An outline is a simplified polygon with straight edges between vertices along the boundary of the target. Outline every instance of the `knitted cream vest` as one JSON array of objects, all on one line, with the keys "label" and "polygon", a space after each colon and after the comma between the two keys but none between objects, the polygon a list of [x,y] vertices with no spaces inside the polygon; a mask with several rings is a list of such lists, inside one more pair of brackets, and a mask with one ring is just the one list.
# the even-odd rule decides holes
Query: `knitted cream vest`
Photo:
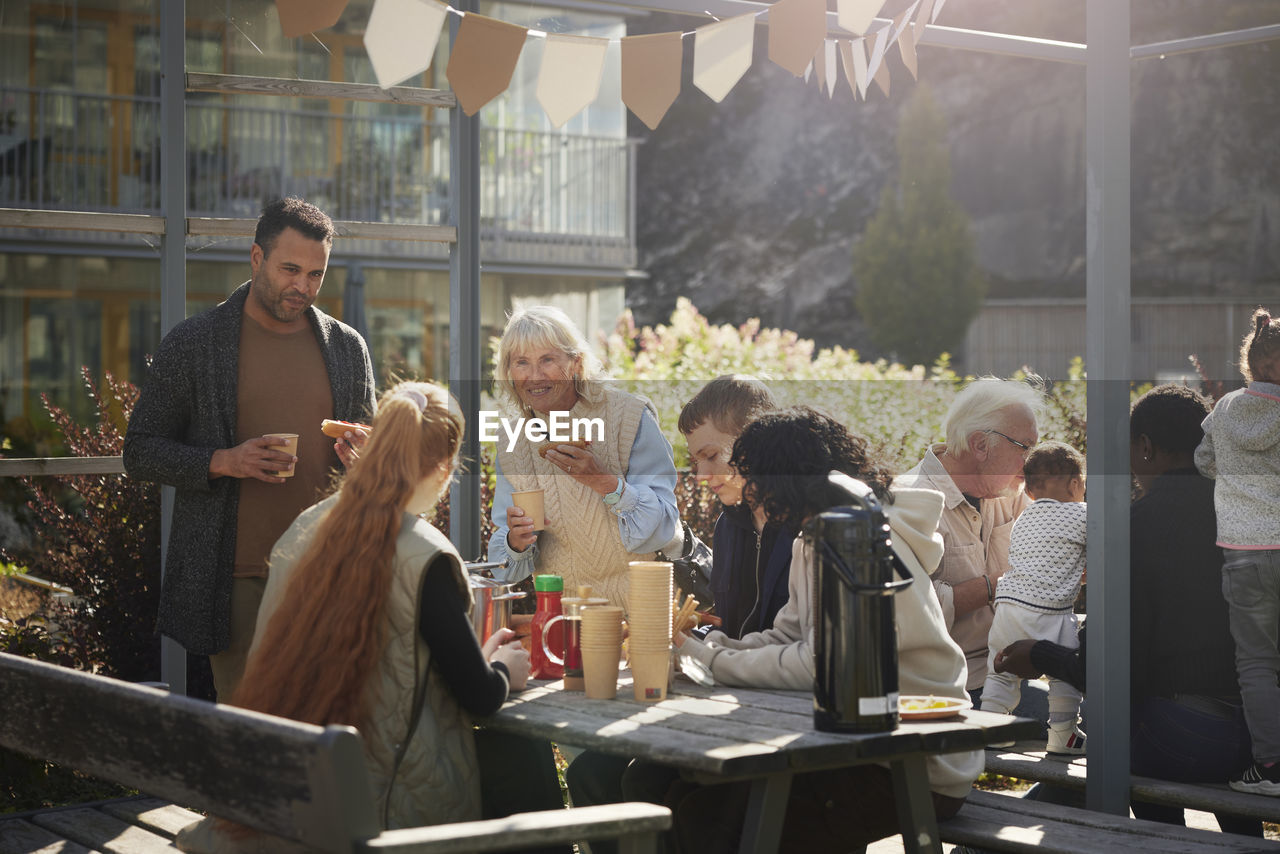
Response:
[{"label": "knitted cream vest", "polygon": [[[522,438],[510,453],[500,446],[498,455],[502,471],[514,491],[544,489],[545,514],[554,522],[538,536],[538,572],[563,576],[566,591],[574,591],[578,585],[592,585],[594,595],[607,597],[612,603],[626,608],[629,583],[626,564],[632,560],[653,560],[654,553],[629,553],[623,545],[616,516],[602,503],[601,496],[538,455],[535,445]],[[592,441],[590,449],[604,470],[626,477],[630,453],[645,409],[654,410],[648,399],[597,383],[570,410],[570,418],[602,418],[604,425],[604,441]]]},{"label": "knitted cream vest", "polygon": [[[361,730],[379,821],[389,829],[471,820],[481,818],[478,763],[471,720],[455,700],[438,670],[432,666],[432,652],[418,633],[419,598],[424,570],[439,554],[447,555],[468,601],[470,594],[462,561],[451,542],[426,521],[405,513],[396,545],[392,578],[380,631],[386,647],[365,689],[372,703],[370,717]],[[283,596],[296,559],[310,542],[312,530],[334,504],[336,495],[305,511],[274,547],[267,590],[259,613],[258,637],[273,611],[290,609]],[[423,695],[413,734],[405,747],[416,698]]]}]

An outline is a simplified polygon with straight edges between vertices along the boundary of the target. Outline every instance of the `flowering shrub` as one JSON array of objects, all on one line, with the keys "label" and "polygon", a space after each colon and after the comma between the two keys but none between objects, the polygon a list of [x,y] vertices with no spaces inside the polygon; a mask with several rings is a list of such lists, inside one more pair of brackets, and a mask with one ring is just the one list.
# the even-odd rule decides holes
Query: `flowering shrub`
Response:
[{"label": "flowering shrub", "polygon": [[[941,426],[949,404],[968,379],[952,370],[946,353],[931,367],[860,361],[858,352],[838,347],[816,350],[813,342],[787,330],[764,328],[757,318],[738,326],[710,324],[687,299],[680,298],[668,324],[638,328],[628,311],[603,343],[602,357],[621,386],[646,396],[655,403],[663,431],[676,450],[677,465],[687,465],[687,448],[676,426],[680,410],[707,381],[725,373],[749,373],[767,382],[781,406],[807,404],[822,408],[868,440],[899,472],[916,464],[930,443],[942,440]],[[1050,385],[1042,438],[1062,440],[1084,448],[1084,377],[1082,363],[1077,359],[1067,380]]]},{"label": "flowering shrub", "polygon": [[[117,474],[21,478],[31,494],[29,505],[39,535],[34,545],[15,554],[3,554],[4,559],[26,566],[31,573],[74,590],[74,604],[49,603],[46,607],[0,632],[0,649],[135,681],[158,679],[160,650],[153,630],[158,601],[160,570],[160,506],[157,486]],[[97,415],[97,423],[84,427],[44,396],[44,405],[71,455],[85,457],[119,456],[123,450],[123,428],[139,395],[136,387],[106,375],[107,395],[100,394],[87,369],[81,369],[85,385]]]}]

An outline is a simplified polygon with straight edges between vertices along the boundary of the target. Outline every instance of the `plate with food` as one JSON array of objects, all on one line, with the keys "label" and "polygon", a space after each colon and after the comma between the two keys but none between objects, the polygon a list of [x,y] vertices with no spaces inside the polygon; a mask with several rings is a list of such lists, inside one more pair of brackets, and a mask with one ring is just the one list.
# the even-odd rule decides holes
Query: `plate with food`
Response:
[{"label": "plate with food", "polygon": [[969,699],[914,695],[900,695],[899,700],[899,715],[902,720],[925,720],[950,717],[973,707]]}]

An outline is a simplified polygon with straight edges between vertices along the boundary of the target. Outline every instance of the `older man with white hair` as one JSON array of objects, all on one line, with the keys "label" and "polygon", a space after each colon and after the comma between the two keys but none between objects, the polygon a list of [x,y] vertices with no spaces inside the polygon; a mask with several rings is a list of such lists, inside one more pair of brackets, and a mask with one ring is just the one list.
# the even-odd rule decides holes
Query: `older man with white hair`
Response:
[{"label": "older man with white hair", "polygon": [[[1009,536],[1016,518],[1030,502],[1022,489],[1024,459],[1038,441],[1038,421],[1043,409],[1043,394],[1030,382],[984,377],[972,382],[957,395],[944,420],[945,443],[931,445],[921,462],[896,480],[898,486],[935,489],[945,495],[945,506],[939,526],[945,546],[941,563],[931,576],[951,635],[965,653],[968,667],[967,688],[977,704],[987,671],[988,643],[996,582],[1008,568]],[[1028,701],[1044,700],[1040,692],[1025,692],[1021,715]]]}]

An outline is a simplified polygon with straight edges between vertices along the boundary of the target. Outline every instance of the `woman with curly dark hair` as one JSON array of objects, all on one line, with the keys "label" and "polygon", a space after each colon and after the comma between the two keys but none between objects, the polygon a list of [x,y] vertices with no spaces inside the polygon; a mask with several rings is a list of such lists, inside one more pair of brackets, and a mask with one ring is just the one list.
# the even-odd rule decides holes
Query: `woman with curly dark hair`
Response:
[{"label": "woman with curly dark hair", "polygon": [[[770,520],[779,519],[800,528],[806,520],[832,506],[848,504],[852,495],[876,494],[889,518],[893,549],[912,575],[913,583],[895,598],[901,692],[965,700],[966,657],[947,632],[942,610],[928,576],[942,557],[942,540],[936,532],[944,501],[941,492],[890,486],[891,474],[869,449],[867,441],[822,412],[802,406],[765,414],[748,425],[734,445],[732,464],[745,480],[745,493],[751,504],[763,507]],[[813,641],[814,552],[803,536],[794,542],[787,604],[778,613],[771,628],[735,639],[714,631],[701,641],[682,634],[676,638],[682,659],[723,685],[812,691],[814,679]],[[794,776],[779,850],[802,852],[849,850],[899,832],[894,787],[887,767],[867,765]],[[682,851],[736,852],[748,797],[746,784],[731,783],[714,786],[673,788],[666,798],[674,813],[674,833]],[[953,817],[984,766],[981,750],[930,757],[926,764],[937,818]]]},{"label": "woman with curly dark hair", "polygon": [[744,494],[751,505],[762,506],[769,520],[797,530],[806,518],[840,502],[840,495],[832,495],[827,475],[833,471],[845,473],[868,485],[883,504],[894,500],[888,488],[894,474],[873,454],[865,437],[849,432],[844,425],[822,412],[806,406],[797,406],[760,416],[747,427],[735,442],[730,463],[745,480]]}]

